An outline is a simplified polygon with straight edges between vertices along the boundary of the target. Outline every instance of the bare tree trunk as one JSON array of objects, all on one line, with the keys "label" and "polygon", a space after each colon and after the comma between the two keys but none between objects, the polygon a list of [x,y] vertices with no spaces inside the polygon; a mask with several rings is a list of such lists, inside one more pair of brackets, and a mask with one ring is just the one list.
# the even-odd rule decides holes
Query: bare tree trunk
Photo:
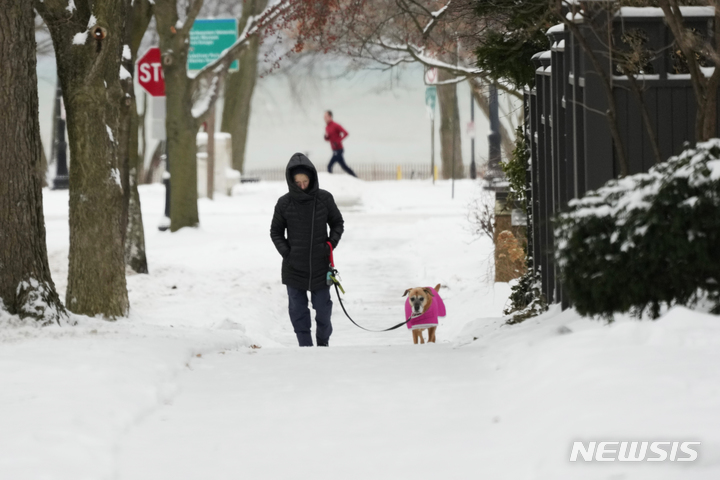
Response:
[{"label": "bare tree trunk", "polygon": [[707,89],[705,103],[705,122],[703,136],[704,141],[717,136],[717,106],[718,88],[720,85],[720,67],[718,60],[718,49],[720,49],[720,0],[715,0],[710,4],[714,6],[715,15],[713,33],[714,39],[714,58],[715,68],[713,73],[707,82]]},{"label": "bare tree trunk", "polygon": [[[192,113],[194,86],[186,71],[189,45],[189,31],[175,28],[178,23],[177,0],[155,0],[155,16],[157,20],[166,93],[166,119],[167,153],[169,159],[171,184],[170,203],[171,231],[174,232],[184,227],[195,227],[200,223],[197,204],[197,151],[196,138],[199,125]],[[202,0],[195,0],[193,6],[199,8],[202,4]]]},{"label": "bare tree trunk", "polygon": [[170,207],[171,223],[170,230],[174,232],[184,227],[196,227],[199,223],[199,217],[197,205],[197,149],[196,140],[198,125],[192,114],[192,97],[187,92],[191,89],[190,82],[185,72],[186,60],[177,58],[181,53],[174,49],[176,53],[172,54],[174,58],[171,66],[164,65],[166,88],[166,115],[167,153],[169,160],[171,180]]},{"label": "bare tree trunk", "polygon": [[649,138],[656,164],[663,161],[660,151],[656,131],[649,116],[646,103],[644,97],[643,92],[633,73],[628,73],[627,77],[630,84],[630,88],[635,96],[639,106],[645,128]]},{"label": "bare tree trunk", "polygon": [[69,269],[66,305],[74,312],[93,316],[99,314],[111,319],[127,314],[129,307],[125,278],[123,238],[121,227],[123,192],[118,162],[119,106],[124,98],[119,76],[125,15],[125,3],[111,0],[75,0],[70,9],[65,2],[36,0],[35,7],[42,16],[51,33],[55,47],[58,72],[65,101],[71,159],[69,212],[70,234]]},{"label": "bare tree trunk", "polygon": [[136,107],[135,98],[133,98],[129,120],[130,124],[130,135],[127,143],[129,152],[128,190],[129,190],[127,210],[128,214],[125,232],[125,264],[137,273],[144,274],[149,273],[145,248],[144,231],[138,185],[142,170],[143,159],[138,152],[138,118]]},{"label": "bare tree trunk", "polygon": [[[683,23],[683,17],[678,2],[674,0],[659,0],[658,4],[664,13],[666,22],[670,29],[676,42],[687,62],[697,106],[696,120],[695,125],[696,141],[704,141],[717,135],[717,90],[720,85],[720,65],[718,65],[718,40],[720,40],[720,14],[718,1],[709,2],[715,8],[714,35],[714,47],[710,46],[715,67],[714,72],[710,78],[706,78],[696,57],[698,46],[691,33]],[[706,45],[710,45],[709,41]]]},{"label": "bare tree trunk", "polygon": [[138,184],[150,183],[146,181],[147,175],[144,167],[144,163],[146,156],[147,142],[146,116],[148,105],[148,94],[142,91],[142,99],[143,109],[142,114],[137,115],[138,130],[139,132],[138,136],[142,146],[138,148],[138,154],[139,158],[138,163]]},{"label": "bare tree trunk", "polygon": [[22,0],[6,0],[0,10],[0,86],[3,93],[0,97],[0,138],[6,139],[0,143],[0,271],[0,307],[20,316],[35,318],[43,324],[58,322],[66,313],[57,293],[50,272],[47,255],[41,181],[38,172],[41,156],[41,147],[38,111],[34,13],[32,3]]},{"label": "bare tree trunk", "polygon": [[38,140],[40,144],[40,153],[41,157],[38,166],[37,172],[41,186],[43,188],[47,186],[48,161],[44,151],[41,137]]},{"label": "bare tree trunk", "polygon": [[127,72],[121,82],[125,93],[124,101],[120,109],[120,136],[119,140],[122,178],[124,197],[123,219],[124,249],[125,264],[137,273],[148,273],[140,199],[138,189],[138,180],[142,172],[143,161],[138,152],[139,125],[134,85],[132,76],[139,46],[152,16],[152,7],[148,0],[125,0],[128,14],[126,23],[123,56],[123,66]]},{"label": "bare tree trunk", "polygon": [[[461,136],[458,101],[457,96],[457,84],[453,84],[437,86],[440,113],[440,130],[441,152],[442,172],[443,178],[448,179],[453,178],[453,170],[455,178],[463,178],[464,174],[462,157]],[[439,81],[449,80],[455,78],[453,74],[448,73],[443,70],[439,70]]]},{"label": "bare tree trunk", "polygon": [[[239,71],[229,74],[226,80],[225,93],[225,101],[222,118],[221,131],[231,133],[232,143],[233,169],[243,172],[251,107],[251,102],[257,78],[257,66],[259,47],[259,39],[255,37],[250,40],[248,48],[242,52],[239,58]],[[249,16],[260,14],[267,6],[268,0],[246,0],[243,9],[243,16],[240,21],[239,30],[243,29]]]},{"label": "bare tree trunk", "polygon": [[[706,94],[704,105],[699,105],[697,108],[705,110],[704,115],[704,122],[702,136],[699,140],[706,141],[717,136],[717,106],[718,80],[720,80],[720,75],[713,74],[713,78],[709,79]],[[720,74],[720,67],[715,67],[718,74]]]},{"label": "bare tree trunk", "polygon": [[152,155],[150,163],[145,173],[144,183],[149,184],[153,183],[153,177],[156,171],[160,166],[163,160],[163,154],[165,150],[165,141],[159,141]]}]

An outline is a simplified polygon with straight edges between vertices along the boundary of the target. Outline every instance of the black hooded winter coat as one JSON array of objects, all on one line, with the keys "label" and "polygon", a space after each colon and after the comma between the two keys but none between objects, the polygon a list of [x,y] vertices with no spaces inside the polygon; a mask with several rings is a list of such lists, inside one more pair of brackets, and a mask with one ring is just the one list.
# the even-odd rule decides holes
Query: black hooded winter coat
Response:
[{"label": "black hooded winter coat", "polygon": [[[328,241],[336,248],[344,230],[343,218],[331,194],[324,190],[319,189],[318,178],[316,168],[306,156],[297,152],[290,160],[286,169],[286,176],[289,192],[279,198],[275,208],[270,231],[271,238],[276,248],[283,258],[282,267],[282,283],[295,288],[310,291],[326,287],[326,277],[329,266],[329,248],[326,244]],[[306,173],[310,180],[308,188],[304,191],[294,183],[294,173]],[[301,172],[292,172],[299,167]]]}]

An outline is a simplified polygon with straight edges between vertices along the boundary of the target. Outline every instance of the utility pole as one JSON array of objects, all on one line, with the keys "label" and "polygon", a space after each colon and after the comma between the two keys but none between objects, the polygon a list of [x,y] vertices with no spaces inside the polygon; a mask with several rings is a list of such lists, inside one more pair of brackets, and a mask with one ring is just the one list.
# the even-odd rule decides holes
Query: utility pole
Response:
[{"label": "utility pole", "polygon": [[164,216],[159,225],[158,226],[158,230],[163,231],[167,231],[170,226],[170,207],[171,183],[170,166],[166,139],[161,140],[163,153],[161,159],[165,161],[165,172],[163,173],[162,180],[165,187],[165,199]]},{"label": "utility pole", "polygon": [[[431,85],[426,87],[425,101],[428,114],[431,121],[431,169],[430,174],[432,178],[433,186],[435,183],[435,129],[434,125],[435,107],[437,99],[437,91],[435,85]],[[433,82],[437,79],[437,74],[436,69],[426,73],[425,79],[427,84],[428,78]]]},{"label": "utility pole", "polygon": [[499,113],[498,90],[496,83],[491,83],[489,90],[490,132],[488,136],[489,146],[488,177],[490,184],[502,178],[502,171],[500,166],[501,158],[501,135],[499,132]]},{"label": "utility pole", "polygon": [[474,100],[471,92],[470,98],[471,106],[470,112],[471,112],[471,137],[471,157],[470,172],[470,176],[473,180],[477,178],[477,173],[475,159],[475,143],[474,106]]},{"label": "utility pole", "polygon": [[434,186],[435,183],[435,136],[434,117],[434,113],[431,117],[431,171],[430,173],[432,177],[432,182]]},{"label": "utility pole", "polygon": [[207,141],[206,147],[207,157],[207,198],[212,200],[214,197],[214,182],[215,160],[215,106],[210,107],[210,111],[206,125]]},{"label": "utility pole", "polygon": [[58,77],[56,89],[55,106],[56,115],[55,119],[55,137],[54,152],[56,156],[55,160],[56,166],[56,173],[53,183],[53,190],[69,189],[69,174],[67,160],[67,144],[65,140],[65,132],[66,124],[62,100],[62,92],[59,79]]}]

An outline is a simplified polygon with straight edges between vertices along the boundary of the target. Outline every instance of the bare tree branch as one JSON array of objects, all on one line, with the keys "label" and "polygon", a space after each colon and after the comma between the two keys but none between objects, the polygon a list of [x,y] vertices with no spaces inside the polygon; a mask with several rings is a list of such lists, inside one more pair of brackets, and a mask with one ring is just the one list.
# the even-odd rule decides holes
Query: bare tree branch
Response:
[{"label": "bare tree branch", "polygon": [[422,31],[424,38],[428,38],[432,31],[439,22],[446,14],[448,12],[448,8],[452,0],[450,0],[446,5],[439,10],[431,13],[432,18]]},{"label": "bare tree branch", "polygon": [[179,33],[184,36],[188,35],[204,3],[204,0],[191,0],[187,6],[186,14],[186,18],[184,22],[179,30]]}]

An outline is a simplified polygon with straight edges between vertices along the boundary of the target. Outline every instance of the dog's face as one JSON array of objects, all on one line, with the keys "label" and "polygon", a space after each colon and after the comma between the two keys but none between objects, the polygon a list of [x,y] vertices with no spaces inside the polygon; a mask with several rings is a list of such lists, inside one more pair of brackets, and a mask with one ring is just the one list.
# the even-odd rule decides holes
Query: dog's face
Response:
[{"label": "dog's face", "polygon": [[432,303],[433,295],[431,289],[420,287],[407,289],[403,295],[403,297],[408,295],[412,313],[412,317],[416,317],[426,312]]}]

